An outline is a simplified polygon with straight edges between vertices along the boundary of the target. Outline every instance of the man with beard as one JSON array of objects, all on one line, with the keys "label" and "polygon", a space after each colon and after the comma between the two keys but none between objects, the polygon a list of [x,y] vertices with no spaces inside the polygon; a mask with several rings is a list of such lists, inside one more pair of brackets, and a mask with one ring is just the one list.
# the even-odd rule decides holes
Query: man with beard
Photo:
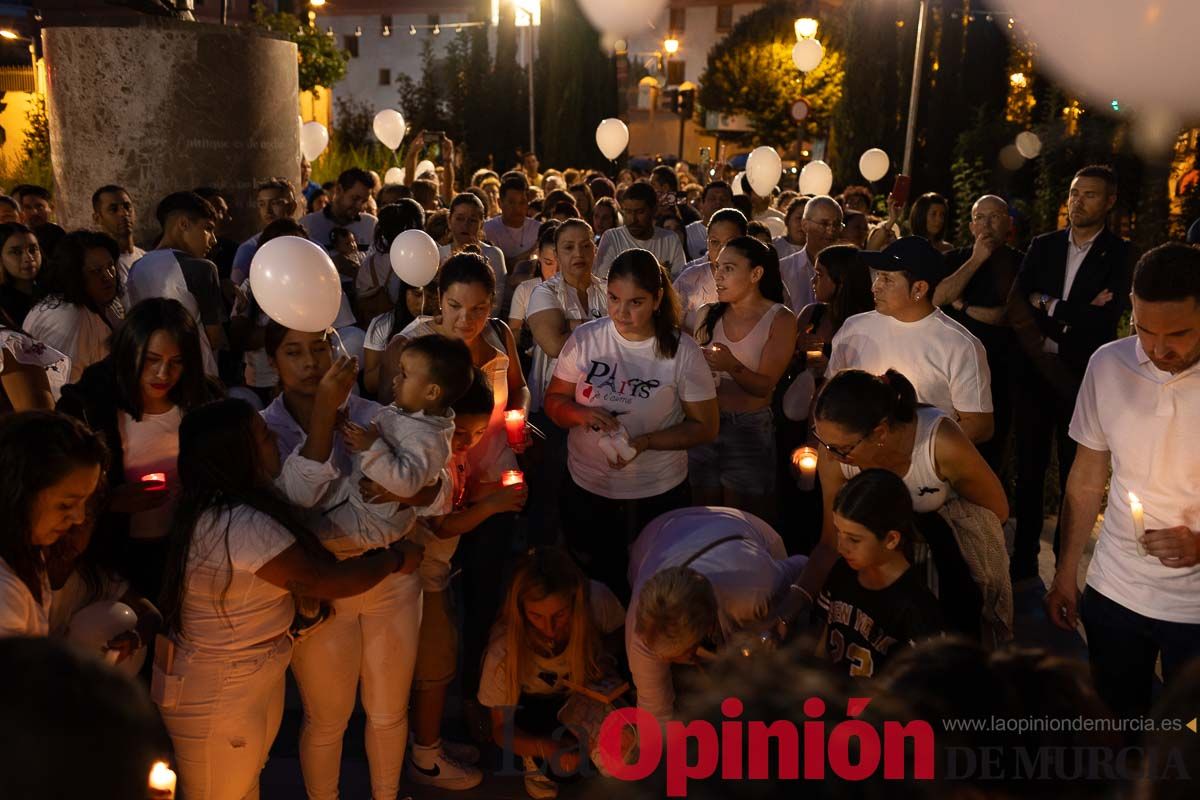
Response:
[{"label": "man with beard", "polygon": [[[1069,430],[1078,447],[1066,486],[1061,525],[1063,540],[1056,573],[1046,601],[1048,616],[1060,627],[1072,631],[1081,617],[1085,628],[1093,680],[1099,694],[1118,717],[1144,716],[1150,707],[1157,662],[1161,657],[1163,681],[1169,686],[1186,663],[1200,654],[1200,507],[1196,500],[1200,432],[1200,252],[1186,245],[1172,242],[1149,251],[1139,262],[1133,278],[1132,304],[1135,335],[1099,347],[1088,363]],[[1080,613],[1077,582],[1080,560],[1105,496],[1107,480],[1107,507],[1087,576]]]},{"label": "man with beard", "polygon": [[127,283],[129,270],[133,263],[146,253],[134,243],[133,231],[136,220],[136,212],[129,194],[124,187],[109,184],[101,187],[95,191],[92,197],[93,219],[98,228],[109,235],[117,242],[120,252],[118,261],[119,277],[122,287]]},{"label": "man with beard", "polygon": [[1038,576],[1037,562],[1044,517],[1044,481],[1049,467],[1051,440],[1057,440],[1059,485],[1064,489],[1076,448],[1067,431],[1079,386],[1090,357],[1098,348],[1116,337],[1118,323],[1129,304],[1132,258],[1130,243],[1106,229],[1106,218],[1117,198],[1116,176],[1108,166],[1089,166],[1078,171],[1071,183],[1067,200],[1069,227],[1032,239],[1009,298],[1009,315],[1021,346],[1014,380],[1019,387],[1014,410],[1018,469],[1015,508],[1017,522],[1014,551],[1010,569],[1014,582]]},{"label": "man with beard", "polygon": [[621,201],[621,209],[625,225],[606,231],[600,239],[594,269],[595,274],[602,279],[606,279],[613,261],[623,252],[633,249],[643,249],[652,253],[661,265],[671,273],[672,278],[677,277],[687,262],[682,242],[677,234],[653,224],[657,215],[658,197],[653,187],[646,181],[638,181],[629,187]]}]

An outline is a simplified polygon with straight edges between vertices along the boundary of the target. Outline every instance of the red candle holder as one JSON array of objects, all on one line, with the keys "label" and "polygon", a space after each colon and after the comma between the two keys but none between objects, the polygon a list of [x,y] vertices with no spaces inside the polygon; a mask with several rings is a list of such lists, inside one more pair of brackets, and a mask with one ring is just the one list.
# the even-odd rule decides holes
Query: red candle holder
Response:
[{"label": "red candle holder", "polygon": [[149,473],[144,475],[140,478],[140,482],[145,485],[146,490],[166,490],[166,477],[165,473],[157,472],[159,473]]},{"label": "red candle holder", "polygon": [[506,470],[501,473],[501,484],[505,487],[523,484],[524,480],[523,471],[514,469],[512,470]]},{"label": "red candle holder", "polygon": [[524,409],[514,409],[505,411],[504,418],[507,435],[507,440],[510,445],[519,445],[525,440],[526,415]]}]

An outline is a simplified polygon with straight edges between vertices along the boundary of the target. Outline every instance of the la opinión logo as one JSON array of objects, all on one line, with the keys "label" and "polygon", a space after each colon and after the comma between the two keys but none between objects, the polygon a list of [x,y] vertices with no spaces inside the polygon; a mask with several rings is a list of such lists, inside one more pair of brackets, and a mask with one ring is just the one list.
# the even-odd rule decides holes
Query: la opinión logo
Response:
[{"label": "la opini\u00f3n logo", "polygon": [[[624,708],[611,712],[601,725],[598,745],[599,767],[614,778],[640,782],[657,771],[665,758],[667,796],[686,797],[688,781],[708,779],[719,773],[722,780],[823,780],[830,774],[845,781],[862,781],[876,776],[881,768],[885,780],[933,780],[935,771],[935,747],[933,729],[926,721],[899,722],[884,721],[881,735],[877,725],[858,718],[869,705],[870,698],[850,698],[847,707],[847,718],[826,731],[824,700],[811,697],[802,704],[806,719],[798,725],[790,720],[741,722],[743,703],[735,698],[725,698],[720,709],[726,719],[718,726],[703,720],[688,722],[670,721],[663,725],[644,709]],[[638,745],[636,760],[627,764],[622,734],[628,727],[636,728]],[[777,774],[769,774],[772,749],[777,753]]]}]

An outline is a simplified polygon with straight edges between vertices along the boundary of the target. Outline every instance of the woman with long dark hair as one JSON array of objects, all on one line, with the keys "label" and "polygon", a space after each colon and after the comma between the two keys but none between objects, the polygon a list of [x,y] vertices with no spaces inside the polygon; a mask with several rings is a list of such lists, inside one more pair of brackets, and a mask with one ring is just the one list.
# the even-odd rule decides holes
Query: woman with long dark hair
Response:
[{"label": "woman with long dark hair", "polygon": [[13,327],[21,327],[26,316],[35,303],[35,281],[42,264],[42,254],[36,237],[30,229],[19,223],[8,223],[0,226],[0,307],[7,315]]},{"label": "woman with long dark hair", "polygon": [[259,776],[282,718],[285,672],[293,650],[290,631],[297,610],[293,597],[330,599],[361,594],[396,571],[416,569],[416,561],[396,546],[338,562],[298,519],[293,508],[273,492],[281,467],[275,436],[249,404],[239,400],[223,400],[200,407],[187,415],[179,431],[179,473],[183,490],[175,515],[160,607],[170,644],[156,656],[152,693],[174,745],[182,793],[194,800],[257,797]]},{"label": "woman with long dark hair", "polygon": [[787,369],[794,350],[796,323],[793,313],[783,304],[784,289],[775,248],[745,235],[731,240],[720,252],[714,274],[718,301],[702,310],[697,337],[709,366],[718,377],[717,396],[720,412],[720,430],[716,442],[691,448],[688,457],[689,476],[695,504],[740,508],[770,521],[775,515],[772,505],[775,482],[775,429],[771,406],[775,387]]},{"label": "woman with long dark hair", "polygon": [[10,415],[0,420],[0,463],[5,464],[5,479],[0,484],[0,514],[6,523],[0,529],[0,636],[46,636],[49,631],[51,591],[44,553],[75,527],[87,523],[90,503],[107,466],[108,455],[102,439],[77,420],[52,412],[31,411]]},{"label": "woman with long dark hair", "polygon": [[181,489],[177,472],[178,430],[186,412],[221,395],[220,387],[205,376],[196,320],[181,303],[172,299],[152,298],[140,302],[130,313],[124,326],[113,336],[111,355],[87,368],[77,383],[65,387],[57,409],[83,421],[105,438],[113,461],[107,475],[107,503],[98,526],[124,546],[123,566],[134,589],[146,597],[155,598],[160,591],[172,510]]},{"label": "woman with long dark hair", "polygon": [[25,318],[24,330],[35,339],[61,352],[71,359],[70,381],[78,380],[85,368],[108,356],[110,335],[120,326],[123,312],[118,299],[121,289],[118,273],[119,248],[115,240],[105,234],[88,231],[77,231],[66,235],[56,247],[48,262],[39,274],[38,284],[39,300]]},{"label": "woman with long dark hair", "polygon": [[607,283],[608,317],[583,324],[572,333],[560,355],[545,400],[546,413],[560,427],[568,430],[568,477],[563,491],[561,508],[567,544],[586,572],[628,600],[628,547],[647,522],[661,514],[690,504],[686,449],[715,440],[719,429],[719,411],[711,372],[696,342],[680,333],[680,306],[667,274],[650,251],[633,248],[615,258]]},{"label": "woman with long dark hair", "polygon": [[949,203],[945,197],[935,192],[929,192],[920,196],[914,203],[908,219],[908,224],[911,234],[925,238],[942,254],[954,249],[954,245],[945,239],[949,229]]}]

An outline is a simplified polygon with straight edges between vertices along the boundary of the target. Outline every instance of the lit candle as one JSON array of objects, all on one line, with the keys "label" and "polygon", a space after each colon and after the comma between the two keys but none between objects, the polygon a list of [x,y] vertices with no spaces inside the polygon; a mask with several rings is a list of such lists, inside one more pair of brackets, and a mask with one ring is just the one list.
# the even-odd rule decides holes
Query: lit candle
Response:
[{"label": "lit candle", "polygon": [[526,417],[524,409],[513,409],[505,411],[504,417],[508,441],[510,445],[519,445],[524,441],[525,437]]},{"label": "lit candle", "polygon": [[821,358],[824,354],[822,349],[815,349],[806,351],[806,356],[809,361]]},{"label": "lit candle", "polygon": [[501,473],[501,485],[507,487],[517,485],[524,483],[524,477],[521,470],[511,469],[513,470],[506,470]]},{"label": "lit candle", "polygon": [[149,777],[149,787],[154,790],[167,792],[169,797],[174,799],[177,779],[176,773],[170,769],[165,762],[159,761],[153,764]]},{"label": "lit candle", "polygon": [[1148,554],[1143,541],[1145,533],[1144,516],[1144,509],[1142,504],[1138,497],[1133,493],[1129,491],[1128,496],[1134,529],[1134,536],[1137,549],[1138,555],[1145,558]]},{"label": "lit candle", "polygon": [[160,490],[166,488],[166,477],[165,473],[150,473],[142,476],[140,482],[146,484],[146,488],[150,490]]},{"label": "lit candle", "polygon": [[803,491],[809,491],[814,489],[817,464],[817,453],[814,448],[805,446],[795,450],[792,455],[792,463],[798,474],[797,481],[798,487]]}]

